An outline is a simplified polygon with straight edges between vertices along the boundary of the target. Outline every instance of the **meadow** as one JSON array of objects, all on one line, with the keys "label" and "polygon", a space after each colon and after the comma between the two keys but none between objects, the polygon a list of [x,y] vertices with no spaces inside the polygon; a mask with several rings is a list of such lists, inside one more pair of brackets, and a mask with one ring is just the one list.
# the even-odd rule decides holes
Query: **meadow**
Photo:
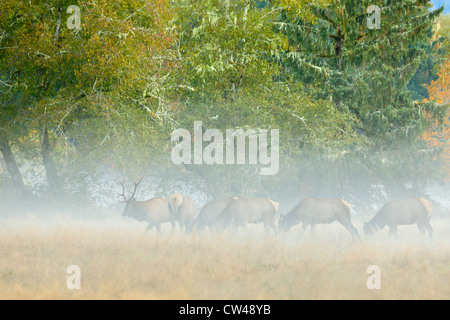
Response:
[{"label": "meadow", "polygon": [[[284,234],[265,233],[262,226],[254,225],[247,231],[197,232],[187,236],[177,230],[172,234],[169,226],[164,226],[161,235],[154,230],[145,233],[145,224],[121,218],[89,219],[66,218],[62,216],[41,218],[31,216],[24,218],[0,218],[0,299],[294,299],[450,299],[450,219],[440,218],[431,221],[435,232],[432,242],[425,236],[421,236],[416,226],[399,227],[399,236],[389,240],[386,229],[370,238],[363,235],[360,243],[351,241],[350,235],[338,224],[318,226],[313,239],[308,229],[305,233],[297,227]],[[369,265],[378,265],[381,271],[381,289],[368,290],[366,282],[370,275],[366,272]],[[66,280],[71,276],[66,271],[69,265],[78,265],[81,271],[81,290],[69,290]],[[355,219],[355,225],[361,233],[363,222]]]}]

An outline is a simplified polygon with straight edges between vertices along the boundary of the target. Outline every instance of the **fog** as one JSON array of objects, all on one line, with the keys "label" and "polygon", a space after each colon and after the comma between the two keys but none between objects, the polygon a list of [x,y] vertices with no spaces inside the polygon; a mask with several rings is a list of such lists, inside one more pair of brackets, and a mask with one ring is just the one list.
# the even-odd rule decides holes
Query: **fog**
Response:
[{"label": "fog", "polygon": [[[434,233],[431,241],[427,234],[422,235],[416,225],[399,226],[397,237],[389,237],[387,227],[371,236],[364,234],[363,225],[374,216],[384,203],[373,204],[372,208],[354,206],[351,219],[361,238],[353,241],[349,232],[336,221],[329,224],[317,224],[313,235],[309,226],[304,231],[300,223],[286,232],[279,230],[265,230],[263,223],[249,223],[246,227],[210,228],[184,233],[178,220],[174,231],[168,222],[162,223],[160,233],[154,228],[148,231],[146,222],[122,216],[126,204],[120,202],[120,173],[104,179],[103,187],[91,185],[90,190],[98,201],[69,200],[66,204],[59,199],[51,201],[42,197],[33,197],[27,202],[3,201],[0,222],[0,298],[82,299],[325,299],[450,299],[448,283],[450,259],[450,217],[448,203],[448,184],[430,186],[427,197],[434,204],[430,222]],[[207,194],[191,192],[189,187],[179,184],[175,192],[186,192],[195,201],[197,217],[203,205],[212,200]],[[81,289],[69,289],[67,268],[73,264],[81,269]],[[280,202],[276,223],[304,197],[300,194],[297,198],[272,200]],[[159,195],[148,181],[158,181],[147,177],[136,195],[139,202]],[[369,289],[367,267],[377,265],[381,271],[381,289]]]},{"label": "fog", "polygon": [[[328,299],[445,299],[449,298],[448,275],[450,236],[449,219],[431,219],[435,234],[431,243],[426,236],[421,236],[415,226],[400,227],[397,239],[389,238],[385,229],[372,237],[362,236],[361,242],[352,242],[350,235],[339,224],[319,225],[313,238],[308,229],[304,234],[300,228],[294,228],[287,233],[266,233],[261,225],[252,225],[246,230],[204,231],[186,235],[177,229],[173,234],[167,224],[159,234],[154,230],[145,233],[145,224],[116,216],[99,219],[52,216],[41,218],[30,215],[23,218],[1,218],[0,223],[1,257],[0,298],[5,299],[99,299]],[[365,284],[368,278],[367,267],[377,265],[381,271],[381,289],[369,290]],[[70,275],[65,271],[72,264],[81,269],[81,288],[77,290],[68,289],[66,282]],[[362,221],[356,218],[354,224],[361,231]]]},{"label": "fog", "polygon": [[361,1],[208,1],[81,1],[77,3],[1,0],[0,5],[0,245],[0,299],[450,299],[450,142],[449,83],[450,18],[429,1],[384,1],[382,6]]}]

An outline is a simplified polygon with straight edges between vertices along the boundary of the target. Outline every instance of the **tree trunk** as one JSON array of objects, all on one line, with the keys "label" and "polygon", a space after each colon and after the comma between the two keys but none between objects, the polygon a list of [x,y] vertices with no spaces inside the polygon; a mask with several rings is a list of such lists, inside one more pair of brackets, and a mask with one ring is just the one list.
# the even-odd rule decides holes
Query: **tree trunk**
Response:
[{"label": "tree trunk", "polygon": [[342,32],[340,28],[338,28],[337,33],[337,34],[335,37],[335,55],[338,59],[339,69],[342,71],[344,71],[344,65],[345,67],[344,61],[342,55],[343,48],[345,35]]},{"label": "tree trunk", "polygon": [[27,191],[24,184],[23,179],[14,156],[10,147],[8,138],[6,135],[2,134],[0,138],[0,150],[3,156],[6,166],[8,172],[10,176],[17,193],[20,195],[27,193]]},{"label": "tree trunk", "polygon": [[61,191],[62,185],[62,180],[57,172],[56,165],[52,155],[52,149],[49,138],[47,125],[45,124],[43,131],[41,147],[42,147],[42,155],[43,163],[45,168],[47,180],[49,186],[49,190],[53,192]]}]

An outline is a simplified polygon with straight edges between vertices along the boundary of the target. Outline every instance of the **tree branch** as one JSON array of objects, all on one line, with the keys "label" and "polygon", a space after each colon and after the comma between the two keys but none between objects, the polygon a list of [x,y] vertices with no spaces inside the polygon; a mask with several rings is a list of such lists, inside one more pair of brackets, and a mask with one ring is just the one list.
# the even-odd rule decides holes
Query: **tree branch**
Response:
[{"label": "tree branch", "polygon": [[53,44],[55,47],[58,40],[60,32],[61,22],[61,8],[58,8],[58,18],[55,33],[54,42],[53,40]]}]

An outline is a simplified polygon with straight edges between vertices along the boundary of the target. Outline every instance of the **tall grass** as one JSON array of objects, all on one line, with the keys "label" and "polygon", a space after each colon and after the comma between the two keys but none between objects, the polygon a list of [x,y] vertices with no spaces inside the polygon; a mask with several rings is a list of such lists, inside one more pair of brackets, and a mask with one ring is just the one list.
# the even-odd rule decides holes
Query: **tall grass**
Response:
[{"label": "tall grass", "polygon": [[[242,230],[211,233],[204,232],[186,236],[177,231],[172,235],[167,226],[160,235],[156,231],[144,232],[145,224],[117,219],[91,221],[57,218],[46,221],[30,218],[0,220],[0,299],[450,299],[450,220],[434,221],[435,237],[431,242],[413,226],[400,228],[398,239],[388,239],[386,230],[371,238],[362,237],[362,243],[353,243],[349,234],[339,225],[317,226],[315,238],[297,228],[286,234],[264,233],[262,226],[253,226],[247,233]],[[381,269],[381,290],[369,290],[365,284],[370,275],[365,272],[369,265],[378,265]],[[81,270],[81,290],[69,290],[65,284],[70,275],[65,272],[69,265],[78,265]],[[355,225],[361,230],[361,222]]]}]

